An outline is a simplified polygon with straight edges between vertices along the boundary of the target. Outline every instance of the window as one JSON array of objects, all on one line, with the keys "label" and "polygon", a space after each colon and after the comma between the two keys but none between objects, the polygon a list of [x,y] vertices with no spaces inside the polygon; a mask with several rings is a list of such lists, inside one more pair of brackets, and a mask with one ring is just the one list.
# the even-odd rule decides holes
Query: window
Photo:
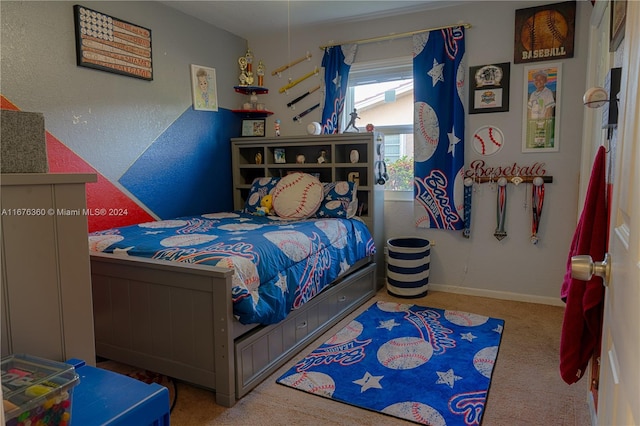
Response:
[{"label": "window", "polygon": [[358,127],[363,128],[370,123],[374,125],[376,130],[385,134],[385,161],[390,179],[385,186],[386,191],[413,191],[413,83],[412,58],[401,58],[388,61],[353,64],[350,71],[345,110],[347,115],[355,109],[359,118]]}]

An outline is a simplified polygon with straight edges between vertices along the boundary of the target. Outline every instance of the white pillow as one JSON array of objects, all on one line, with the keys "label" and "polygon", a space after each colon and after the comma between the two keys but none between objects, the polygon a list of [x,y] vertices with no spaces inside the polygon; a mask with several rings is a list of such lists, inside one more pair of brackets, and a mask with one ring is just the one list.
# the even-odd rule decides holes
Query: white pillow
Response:
[{"label": "white pillow", "polygon": [[315,177],[306,173],[296,172],[288,175],[280,179],[272,193],[273,199],[273,207],[277,215],[286,219],[302,219],[307,218],[315,214],[321,203],[324,197],[323,184]]}]

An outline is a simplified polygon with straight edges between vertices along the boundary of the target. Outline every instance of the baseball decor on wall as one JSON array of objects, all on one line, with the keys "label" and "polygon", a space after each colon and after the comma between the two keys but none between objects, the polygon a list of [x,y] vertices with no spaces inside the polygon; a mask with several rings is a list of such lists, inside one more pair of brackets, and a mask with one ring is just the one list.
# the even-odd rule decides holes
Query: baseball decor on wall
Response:
[{"label": "baseball decor on wall", "polygon": [[470,83],[471,90],[469,92],[469,114],[497,112],[504,112],[509,111],[509,91],[510,69],[510,62],[470,67],[469,74],[471,78]]},{"label": "baseball decor on wall", "polygon": [[486,156],[495,154],[502,149],[504,142],[504,135],[500,129],[491,125],[485,125],[476,130],[473,137],[472,145],[474,149],[478,154]]},{"label": "baseball decor on wall", "polygon": [[514,60],[515,64],[571,58],[574,56],[574,49],[576,2],[572,1],[516,10],[515,17]]},{"label": "baseball decor on wall", "polygon": [[74,12],[77,65],[146,80],[153,80],[151,30],[79,5],[74,5]]}]

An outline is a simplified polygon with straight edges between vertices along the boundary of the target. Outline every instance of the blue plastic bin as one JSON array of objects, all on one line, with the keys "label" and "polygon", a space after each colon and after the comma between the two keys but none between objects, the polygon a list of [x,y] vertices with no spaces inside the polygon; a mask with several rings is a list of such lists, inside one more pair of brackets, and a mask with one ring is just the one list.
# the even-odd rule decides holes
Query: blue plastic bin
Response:
[{"label": "blue plastic bin", "polygon": [[85,365],[84,361],[77,359],[71,359],[66,362],[74,366],[80,380],[79,384],[75,387],[71,418],[71,426],[92,426],[96,425],[125,426],[170,426],[170,413],[169,392],[167,388],[155,383],[148,384],[124,375],[94,367]]}]

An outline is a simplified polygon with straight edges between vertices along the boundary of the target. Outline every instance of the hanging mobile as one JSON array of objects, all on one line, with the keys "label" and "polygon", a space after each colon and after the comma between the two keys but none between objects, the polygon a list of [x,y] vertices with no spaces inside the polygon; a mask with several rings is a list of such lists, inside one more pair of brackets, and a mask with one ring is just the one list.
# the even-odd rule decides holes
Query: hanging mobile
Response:
[{"label": "hanging mobile", "polygon": [[545,190],[543,178],[538,176],[533,179],[532,198],[532,235],[530,239],[531,243],[535,245],[539,240],[537,234],[541,216],[544,198],[544,194]]},{"label": "hanging mobile", "polygon": [[507,199],[507,192],[506,187],[508,183],[507,179],[504,177],[500,177],[497,182],[498,186],[497,205],[497,227],[493,235],[499,240],[501,240],[507,236],[507,233],[505,229],[506,205]]},{"label": "hanging mobile", "polygon": [[472,201],[472,195],[474,182],[472,178],[468,177],[464,179],[464,223],[463,238],[470,238],[471,209]]}]

